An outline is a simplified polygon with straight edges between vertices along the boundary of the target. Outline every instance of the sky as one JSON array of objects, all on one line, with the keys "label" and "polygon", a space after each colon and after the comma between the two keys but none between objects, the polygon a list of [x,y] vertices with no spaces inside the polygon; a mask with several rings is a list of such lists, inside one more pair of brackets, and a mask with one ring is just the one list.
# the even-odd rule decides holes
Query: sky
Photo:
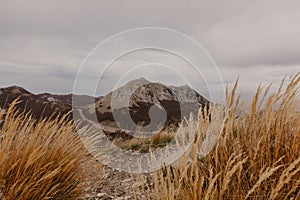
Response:
[{"label": "sky", "polygon": [[[239,76],[240,91],[250,96],[260,83],[265,85],[273,81],[274,87],[278,86],[283,77],[292,75],[300,71],[300,11],[300,1],[238,0],[218,1],[214,0],[200,1],[187,0],[183,1],[171,0],[160,1],[152,0],[88,0],[84,1],[74,0],[29,0],[25,1],[9,0],[0,0],[0,87],[12,85],[19,85],[35,93],[47,92],[56,93],[69,93],[73,91],[75,78],[86,57],[93,48],[113,35],[131,29],[145,27],[159,27],[175,30],[187,35],[197,41],[209,54],[215,63],[222,77],[223,83],[231,86]],[[169,72],[166,67],[158,64],[145,68],[146,62],[165,63],[178,65],[181,70],[193,74],[188,65],[177,57],[168,53],[150,50],[143,50],[129,54],[120,60],[102,78],[102,84],[98,95],[102,95],[110,91],[113,86],[131,79],[143,76],[151,80],[180,85],[184,80],[206,82],[191,76],[181,77],[182,73]],[[132,40],[124,39],[102,54],[94,56],[95,60],[89,62],[99,62],[106,63],[108,58],[107,54],[114,53],[122,46],[130,47],[140,43],[144,37],[140,36]],[[90,84],[87,80],[84,87],[80,92],[92,95],[93,90],[87,89]],[[205,87],[200,84],[195,89],[201,93],[206,93]],[[99,74],[91,74],[87,79],[99,79]],[[133,67],[144,65],[137,70],[129,71]],[[165,42],[164,38],[157,37],[158,41]],[[183,45],[181,49],[188,51],[187,47]],[[176,41],[169,46],[175,45]]]}]

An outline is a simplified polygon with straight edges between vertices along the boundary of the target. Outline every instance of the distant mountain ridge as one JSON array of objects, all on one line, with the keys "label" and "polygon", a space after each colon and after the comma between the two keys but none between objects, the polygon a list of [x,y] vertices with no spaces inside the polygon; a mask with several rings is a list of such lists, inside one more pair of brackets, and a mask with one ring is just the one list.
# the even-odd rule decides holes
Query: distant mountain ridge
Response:
[{"label": "distant mountain ridge", "polygon": [[[16,86],[12,86],[0,89],[0,108],[6,109],[14,100],[18,98],[17,110],[31,112],[33,117],[37,119],[62,117],[61,116],[69,113],[69,119],[72,120],[72,110],[80,109],[86,118],[90,118],[92,116],[96,116],[96,121],[106,126],[117,127],[120,125],[129,129],[134,126],[128,122],[145,126],[151,124],[154,120],[154,124],[163,122],[161,118],[165,114],[166,120],[163,127],[176,126],[185,118],[189,118],[190,114],[197,115],[199,110],[209,106],[210,102],[193,89],[186,85],[177,87],[149,81],[143,78],[139,78],[131,81],[102,97],[95,98],[85,95],[73,95],[72,94],[60,95],[46,93],[38,94],[34,94],[21,87]],[[150,116],[152,111],[154,115]],[[72,101],[76,101],[74,105]]]},{"label": "distant mountain ridge", "polygon": [[[21,87],[13,85],[15,86],[11,86],[4,88],[0,88],[0,109],[6,109],[14,100],[18,99],[18,104],[16,105],[16,109],[27,112],[31,112],[32,116],[36,119],[51,118],[55,118],[69,113],[72,109],[72,94],[62,95],[55,95],[47,93],[38,94],[34,94]],[[83,106],[88,102],[94,101],[96,100],[92,97],[84,95],[76,95],[77,100],[76,105]]]}]

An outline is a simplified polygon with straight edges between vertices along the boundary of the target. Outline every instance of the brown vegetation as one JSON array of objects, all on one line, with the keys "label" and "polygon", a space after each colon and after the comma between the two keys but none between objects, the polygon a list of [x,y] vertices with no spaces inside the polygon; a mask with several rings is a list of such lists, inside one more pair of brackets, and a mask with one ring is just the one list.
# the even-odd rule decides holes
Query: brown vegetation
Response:
[{"label": "brown vegetation", "polygon": [[[300,114],[299,91],[300,73],[291,78],[288,85],[284,88],[284,80],[277,92],[269,94],[270,86],[263,90],[260,86],[250,104],[245,103],[236,94],[237,82],[231,93],[227,92],[227,97],[224,126],[216,144],[210,153],[204,157],[199,157],[199,151],[209,127],[212,108],[205,114],[199,114],[198,128],[188,130],[197,132],[197,137],[187,153],[178,160],[175,165],[167,167],[154,173],[149,184],[142,175],[140,181],[147,182],[136,188],[136,194],[142,194],[144,199],[269,199],[300,199]],[[8,200],[23,199],[77,199],[81,193],[80,183],[84,180],[83,174],[93,168],[92,164],[84,164],[85,170],[82,169],[82,163],[88,158],[72,124],[63,119],[45,120],[37,122],[31,118],[29,114],[14,111],[14,101],[4,116],[4,110],[0,111],[1,128],[0,133],[0,199]],[[144,141],[134,140],[123,144],[123,148],[139,150],[146,153],[150,148],[155,148],[166,145],[174,136],[167,134],[160,134]]]},{"label": "brown vegetation", "polygon": [[236,96],[237,82],[231,93],[227,92],[226,119],[222,132],[217,143],[211,152],[203,158],[199,157],[198,151],[206,132],[207,127],[209,127],[209,118],[199,114],[199,123],[198,136],[196,141],[191,147],[189,152],[178,161],[176,165],[156,172],[154,176],[154,186],[147,185],[140,188],[138,192],[144,192],[148,199],[240,199],[300,199],[300,115],[299,90],[300,73],[291,78],[289,84],[283,92],[284,81],[277,93],[267,94],[271,87],[267,87],[263,93],[261,86],[259,87],[252,101],[249,105],[242,102],[239,96]]},{"label": "brown vegetation", "polygon": [[121,141],[119,146],[123,149],[128,150],[135,151],[143,153],[145,153],[149,152],[150,149],[154,149],[166,146],[169,143],[174,139],[174,133],[166,132],[160,132],[149,138],[135,138],[123,141]]},{"label": "brown vegetation", "polygon": [[8,200],[25,199],[73,199],[80,195],[80,187],[77,187],[83,178],[81,172],[80,163],[85,156],[85,152],[79,139],[76,135],[73,127],[70,122],[65,122],[64,118],[55,120],[44,120],[37,123],[29,115],[14,111],[15,100],[6,113],[6,116],[3,116],[4,112],[0,112],[0,120],[4,119],[0,133],[0,199]]}]

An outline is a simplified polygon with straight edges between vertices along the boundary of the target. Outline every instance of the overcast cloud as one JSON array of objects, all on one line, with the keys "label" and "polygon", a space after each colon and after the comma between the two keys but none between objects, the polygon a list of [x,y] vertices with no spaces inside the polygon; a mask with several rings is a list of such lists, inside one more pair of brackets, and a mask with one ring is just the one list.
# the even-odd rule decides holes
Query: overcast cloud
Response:
[{"label": "overcast cloud", "polygon": [[[239,75],[241,90],[248,93],[260,83],[266,84],[272,81],[276,86],[285,75],[291,75],[300,71],[300,27],[299,23],[300,15],[300,1],[273,1],[269,0],[245,1],[235,0],[225,1],[178,1],[170,0],[164,1],[118,0],[100,0],[88,1],[70,0],[54,0],[32,1],[0,0],[0,87],[11,85],[20,85],[36,93],[45,91],[55,93],[72,93],[73,81],[81,63],[90,50],[109,36],[128,29],[151,26],[168,28],[180,31],[192,37],[204,46],[219,67],[225,83],[232,83]],[[131,57],[129,63],[136,63],[135,57]],[[172,82],[169,76],[163,80]],[[111,77],[106,77],[108,83]],[[113,77],[114,73],[108,75]]]}]

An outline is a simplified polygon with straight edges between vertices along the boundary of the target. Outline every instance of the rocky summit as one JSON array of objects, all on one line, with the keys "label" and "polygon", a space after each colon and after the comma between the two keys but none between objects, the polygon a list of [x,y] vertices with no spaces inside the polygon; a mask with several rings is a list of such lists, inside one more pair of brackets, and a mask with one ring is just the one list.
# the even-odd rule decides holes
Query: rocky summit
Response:
[{"label": "rocky summit", "polygon": [[178,87],[165,85],[160,83],[151,82],[143,78],[133,80],[106,95],[98,100],[95,104],[86,106],[82,111],[85,116],[92,119],[94,115],[97,117],[97,121],[104,127],[120,127],[119,132],[126,131],[128,132],[137,131],[137,124],[145,128],[145,132],[150,131],[156,131],[158,125],[160,129],[165,129],[169,127],[177,127],[184,119],[188,119],[191,113],[196,117],[199,109],[209,105],[209,101],[187,85]]}]

